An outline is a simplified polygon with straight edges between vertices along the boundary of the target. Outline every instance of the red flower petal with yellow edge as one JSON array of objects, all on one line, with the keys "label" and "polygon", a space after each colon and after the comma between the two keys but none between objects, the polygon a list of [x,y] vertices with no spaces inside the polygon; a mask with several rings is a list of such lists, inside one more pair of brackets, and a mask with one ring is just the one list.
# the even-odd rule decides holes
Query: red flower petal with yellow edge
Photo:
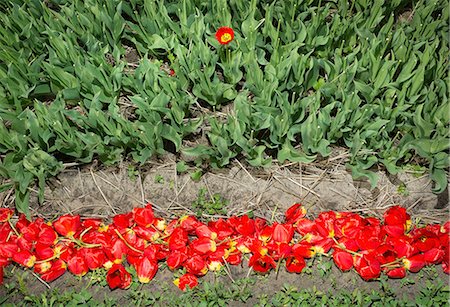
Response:
[{"label": "red flower petal with yellow edge", "polygon": [[198,276],[201,276],[206,274],[208,270],[206,261],[200,256],[198,255],[194,255],[186,260],[183,266],[187,269],[187,272]]},{"label": "red flower petal with yellow edge", "polygon": [[188,286],[191,289],[197,286],[198,284],[198,280],[196,276],[192,274],[188,273],[185,274],[181,276],[181,277],[174,280],[174,284],[180,289],[184,291],[185,291]]},{"label": "red flower petal with yellow edge", "polygon": [[122,289],[127,289],[131,284],[132,280],[131,276],[126,270],[124,266],[119,264],[114,264],[108,271],[106,276],[106,280],[110,288],[113,289],[119,288]]},{"label": "red flower petal with yellow edge", "polygon": [[149,258],[145,257],[141,257],[135,264],[134,266],[136,270],[137,275],[139,282],[143,283],[147,283],[151,281],[153,279],[157,272],[158,268],[157,262],[155,261],[151,261]]},{"label": "red flower petal with yellow edge", "polygon": [[12,260],[17,263],[21,265],[29,268],[33,267],[34,264],[36,260],[36,257],[31,253],[27,250],[23,250],[18,252],[17,252],[12,255]]},{"label": "red flower petal with yellow edge", "polygon": [[67,237],[73,236],[80,229],[81,225],[81,220],[79,215],[74,216],[72,215],[64,215],[60,217],[59,216],[58,220],[53,223],[53,226],[56,231],[61,235]]},{"label": "red flower petal with yellow edge", "polygon": [[415,273],[421,270],[426,264],[426,262],[423,254],[418,254],[411,257],[404,259],[403,260],[404,267],[409,271]]},{"label": "red flower petal with yellow edge", "polygon": [[215,36],[217,40],[220,44],[225,45],[231,42],[234,38],[234,32],[232,28],[228,27],[220,27],[217,31]]}]

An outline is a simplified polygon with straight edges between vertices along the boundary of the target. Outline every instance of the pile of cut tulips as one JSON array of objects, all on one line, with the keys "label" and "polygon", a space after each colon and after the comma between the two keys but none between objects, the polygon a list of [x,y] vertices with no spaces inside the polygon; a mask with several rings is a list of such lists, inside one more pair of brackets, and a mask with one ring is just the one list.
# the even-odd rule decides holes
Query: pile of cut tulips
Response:
[{"label": "pile of cut tulips", "polygon": [[245,215],[216,220],[205,223],[192,216],[186,216],[169,221],[155,216],[152,206],[148,204],[143,208],[134,208],[131,212],[115,215],[109,225],[97,218],[83,218],[78,215],[64,215],[51,222],[46,222],[41,217],[29,222],[21,213],[17,219],[13,218],[14,211],[7,208],[0,209],[0,285],[3,281],[3,269],[10,264],[17,264],[34,271],[44,281],[51,282],[68,271],[80,277],[93,270],[107,270],[106,279],[111,289],[126,289],[131,285],[133,268],[139,282],[148,284],[158,271],[158,264],[164,261],[170,270],[183,272],[174,282],[182,290],[195,287],[198,283],[198,278],[210,271],[220,270],[224,265],[240,265],[244,261],[256,272],[264,273],[284,266],[288,272],[299,273],[305,268],[307,260],[321,254],[332,258],[337,267],[343,271],[355,270],[364,280],[377,279],[382,273],[391,278],[403,278],[410,272],[417,272],[425,266],[441,264],[443,271],[449,275],[449,246],[450,220],[443,225],[432,224],[421,227],[413,225],[410,216],[403,207],[393,206],[384,213],[383,221],[373,217],[363,217],[355,213],[329,211],[320,213],[316,219],[305,218],[306,211],[301,204],[295,204],[286,210],[284,223],[270,223],[262,218],[250,218]]}]

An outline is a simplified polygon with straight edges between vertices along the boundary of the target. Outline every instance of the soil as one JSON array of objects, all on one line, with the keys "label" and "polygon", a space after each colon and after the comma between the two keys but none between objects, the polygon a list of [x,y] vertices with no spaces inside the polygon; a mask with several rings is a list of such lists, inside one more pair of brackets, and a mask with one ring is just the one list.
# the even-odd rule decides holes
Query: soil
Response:
[{"label": "soil", "polygon": [[[307,218],[315,218],[319,212],[330,210],[355,212],[380,218],[385,210],[396,203],[406,207],[416,223],[443,223],[449,219],[448,194],[437,195],[432,192],[432,183],[427,174],[418,175],[406,172],[392,177],[381,171],[377,172],[380,178],[377,188],[371,190],[369,182],[362,180],[353,180],[345,165],[348,156],[345,150],[335,149],[331,158],[316,163],[277,165],[267,169],[252,168],[235,160],[229,168],[207,172],[196,182],[189,176],[195,169],[189,169],[185,174],[177,174],[175,156],[167,156],[163,160],[153,161],[141,167],[137,167],[124,163],[116,167],[97,167],[95,163],[80,167],[70,167],[48,182],[45,192],[45,202],[39,205],[35,194],[31,202],[32,215],[50,220],[62,214],[70,213],[88,217],[99,217],[107,219],[118,213],[129,212],[132,208],[152,203],[156,215],[169,219],[195,213],[191,203],[197,199],[200,188],[206,189],[209,197],[217,193],[228,201],[225,217],[252,212],[256,216],[263,217],[269,220],[282,222],[284,211],[294,203],[301,202],[308,210]],[[363,290],[379,289],[380,282],[364,282],[355,272],[342,273],[333,265],[331,271],[323,278],[315,271],[311,274],[290,274],[281,269],[278,273],[272,272],[266,278],[258,277],[252,291],[257,295],[270,295],[282,289],[285,283],[303,290],[315,287],[319,291],[325,292],[343,289],[351,291],[357,288]],[[426,278],[419,278],[417,273],[410,276],[416,283],[406,285],[398,280],[390,280],[389,284],[399,296],[413,297],[425,283]],[[256,275],[245,265],[236,267],[230,266],[229,274],[218,277],[211,272],[201,279],[213,281],[217,278],[228,284],[233,280]],[[161,290],[161,285],[166,285],[176,293],[177,289],[172,283],[174,274],[167,269],[160,270],[151,283],[142,287],[151,291]],[[63,290],[86,287],[85,280],[67,274],[50,284],[51,288]],[[28,273],[26,283],[29,292],[38,294],[46,290],[46,285],[37,281],[36,277]],[[94,287],[100,300],[105,295],[121,300],[126,292],[119,290],[111,291],[106,287]],[[13,193],[0,193],[2,204],[13,207]],[[438,279],[447,280],[447,276],[437,267]],[[205,220],[222,216],[203,214]],[[6,276],[5,283],[17,278]]]}]

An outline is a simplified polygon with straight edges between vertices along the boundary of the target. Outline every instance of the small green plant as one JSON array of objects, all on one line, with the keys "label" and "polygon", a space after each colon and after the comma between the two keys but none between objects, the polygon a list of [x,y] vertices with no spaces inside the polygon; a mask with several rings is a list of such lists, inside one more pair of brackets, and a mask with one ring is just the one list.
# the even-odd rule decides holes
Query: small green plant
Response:
[{"label": "small green plant", "polygon": [[155,175],[154,180],[154,182],[159,184],[163,184],[165,180],[164,181],[164,177],[159,174],[157,175]]},{"label": "small green plant", "polygon": [[197,200],[192,203],[192,206],[195,211],[197,216],[202,216],[202,214],[214,215],[217,214],[226,214],[225,208],[228,204],[228,200],[224,199],[219,193],[214,194],[208,198],[207,196],[208,192],[206,188],[200,188]]},{"label": "small green plant", "polygon": [[134,165],[129,165],[127,169],[128,173],[128,176],[130,180],[135,181],[139,174],[139,172],[135,167]]},{"label": "small green plant", "polygon": [[403,196],[407,196],[409,195],[409,191],[405,184],[405,183],[402,182],[397,188],[397,192],[398,194]]}]

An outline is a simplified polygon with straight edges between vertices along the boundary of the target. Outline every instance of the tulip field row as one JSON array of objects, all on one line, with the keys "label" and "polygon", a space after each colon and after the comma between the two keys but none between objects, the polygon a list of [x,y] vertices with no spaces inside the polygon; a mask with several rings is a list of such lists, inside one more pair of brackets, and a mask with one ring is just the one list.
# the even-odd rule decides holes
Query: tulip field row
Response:
[{"label": "tulip field row", "polygon": [[193,216],[186,216],[168,221],[155,216],[150,203],[143,208],[134,208],[131,212],[115,215],[110,224],[105,224],[102,220],[93,218],[82,218],[78,215],[64,215],[51,222],[45,222],[41,217],[29,222],[22,213],[16,223],[12,222],[13,210],[0,208],[0,282],[3,282],[3,269],[10,264],[16,264],[34,271],[46,282],[51,282],[68,271],[80,277],[92,270],[107,270],[106,281],[111,289],[127,289],[132,283],[131,267],[135,272],[139,283],[149,283],[158,271],[159,263],[164,262],[170,270],[184,273],[173,282],[182,290],[195,287],[198,283],[198,278],[210,271],[217,271],[226,265],[240,265],[245,259],[254,272],[265,273],[283,266],[290,273],[301,273],[308,260],[319,255],[330,257],[341,271],[355,270],[363,280],[373,280],[384,274],[391,278],[404,278],[408,272],[418,272],[425,266],[440,264],[445,273],[450,274],[449,256],[450,220],[443,225],[435,224],[419,227],[412,224],[410,216],[403,207],[393,206],[384,213],[383,220],[371,217],[363,217],[355,213],[329,211],[320,213],[316,219],[305,218],[306,211],[302,205],[295,204],[286,210],[284,223],[270,223],[261,218],[250,218],[246,215],[229,217],[203,223]]},{"label": "tulip field row", "polygon": [[43,203],[45,182],[67,167],[97,161],[107,166],[126,160],[141,164],[170,151],[200,171],[206,167],[222,168],[237,158],[254,167],[267,167],[272,163],[297,162],[307,163],[331,156],[333,146],[347,147],[349,154],[347,166],[355,178],[367,178],[375,188],[378,176],[372,170],[378,166],[392,174],[399,173],[408,163],[431,175],[435,192],[442,192],[447,185],[448,151],[449,147],[448,56],[449,2],[444,0],[425,1],[377,0],[277,0],[273,1],[147,0],[65,0],[31,1],[11,0],[0,3],[0,178],[0,192],[13,188],[17,210],[30,217],[29,202],[31,190],[38,191],[38,200]]}]

